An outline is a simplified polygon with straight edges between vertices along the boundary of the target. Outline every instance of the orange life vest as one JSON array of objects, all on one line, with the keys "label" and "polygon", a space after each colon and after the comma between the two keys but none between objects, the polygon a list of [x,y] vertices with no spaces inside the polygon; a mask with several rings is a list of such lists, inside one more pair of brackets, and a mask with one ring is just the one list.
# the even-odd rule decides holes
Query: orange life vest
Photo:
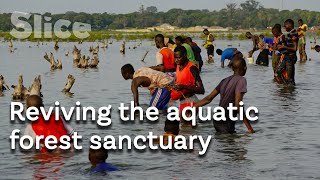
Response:
[{"label": "orange life vest", "polygon": [[[195,77],[192,74],[190,70],[191,67],[194,66],[196,67],[193,63],[189,61],[185,67],[181,70],[180,69],[180,65],[177,66],[176,71],[176,80],[175,84],[180,85],[185,85],[193,87],[197,86],[196,85]],[[180,91],[172,90],[171,95],[171,99],[173,100],[177,100],[181,98],[186,92],[185,90]]]},{"label": "orange life vest", "polygon": [[[32,128],[36,134],[38,136],[43,135],[45,139],[48,135],[52,135],[56,137],[59,144],[59,141],[60,137],[64,135],[68,135],[67,131],[61,118],[60,117],[58,121],[55,120],[55,116],[54,113],[52,113],[48,121],[45,120],[42,114],[40,114],[38,120],[32,123]],[[47,147],[46,149],[44,145],[41,149],[41,152],[45,152],[47,151]],[[41,139],[40,143],[43,145],[44,143],[44,139]]]},{"label": "orange life vest", "polygon": [[163,60],[163,64],[166,69],[173,69],[175,68],[174,59],[174,54],[172,50],[166,47],[165,47],[161,49],[160,52],[162,54]]}]

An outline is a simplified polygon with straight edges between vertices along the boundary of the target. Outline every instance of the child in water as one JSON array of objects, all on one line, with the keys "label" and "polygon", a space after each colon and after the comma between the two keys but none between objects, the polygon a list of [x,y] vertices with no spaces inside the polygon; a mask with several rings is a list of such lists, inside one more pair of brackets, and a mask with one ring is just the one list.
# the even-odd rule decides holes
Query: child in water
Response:
[{"label": "child in water", "polygon": [[106,163],[106,161],[108,157],[108,150],[102,147],[100,149],[96,150],[90,148],[89,152],[89,156],[88,157],[90,162],[92,166],[90,173],[91,172],[103,172],[116,171],[120,170],[118,168],[108,163]]},{"label": "child in water", "polygon": [[166,139],[168,138],[166,137],[173,136],[171,137],[175,138],[175,136],[179,135],[180,127],[179,128],[180,122],[175,120],[174,121],[166,120],[165,122],[165,126],[164,128],[165,134],[163,135],[165,140]]},{"label": "child in water", "polygon": [[[171,142],[174,142],[174,138],[178,135],[179,135],[180,127],[180,122],[175,120],[173,121],[167,120],[166,119],[164,128],[165,134],[163,136],[163,144],[167,145],[168,143],[168,138],[171,137],[172,137],[173,141]],[[158,137],[158,138],[154,140],[154,144],[160,144],[160,137]]]}]

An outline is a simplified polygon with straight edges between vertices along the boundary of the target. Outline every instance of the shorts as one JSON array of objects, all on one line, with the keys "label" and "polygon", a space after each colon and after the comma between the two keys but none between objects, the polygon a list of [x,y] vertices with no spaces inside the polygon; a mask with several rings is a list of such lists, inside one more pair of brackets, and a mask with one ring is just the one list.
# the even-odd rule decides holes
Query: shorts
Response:
[{"label": "shorts", "polygon": [[269,64],[269,56],[268,58],[269,54],[269,50],[268,49],[264,49],[263,52],[262,50],[258,56],[257,61],[256,59],[256,64],[259,65],[268,66]]},{"label": "shorts", "polygon": [[228,134],[228,133],[230,134],[235,133],[235,123],[237,122],[230,120],[226,115],[226,121],[221,120],[219,121],[213,120],[214,127],[217,133]]},{"label": "shorts", "polygon": [[[215,129],[217,133],[226,134],[230,134],[235,133],[235,127],[236,121],[231,120],[229,116],[229,112],[225,107],[225,114],[226,120],[224,121],[225,120],[216,121],[218,120],[213,120],[213,124]],[[237,111],[233,111],[232,113],[234,117],[237,117]]]},{"label": "shorts", "polygon": [[176,72],[167,72],[165,73],[171,77],[176,78]]},{"label": "shorts", "polygon": [[207,54],[208,56],[212,56],[213,58],[214,54],[214,46],[212,45],[208,45],[207,50]]},{"label": "shorts", "polygon": [[163,110],[166,109],[168,104],[170,100],[170,91],[169,91],[165,88],[157,88],[153,95],[152,94],[152,98],[149,105],[151,107],[155,107],[159,110]]}]

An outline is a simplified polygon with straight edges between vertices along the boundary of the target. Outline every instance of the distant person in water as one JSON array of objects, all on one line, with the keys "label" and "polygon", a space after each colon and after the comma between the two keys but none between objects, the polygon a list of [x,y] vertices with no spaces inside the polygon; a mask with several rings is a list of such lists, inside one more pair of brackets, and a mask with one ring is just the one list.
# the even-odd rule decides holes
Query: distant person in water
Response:
[{"label": "distant person in water", "polygon": [[[180,115],[181,113],[184,108],[192,106],[192,104],[198,101],[196,94],[204,94],[205,91],[202,82],[200,75],[199,69],[192,63],[188,60],[186,48],[182,46],[177,46],[174,52],[175,56],[175,63],[177,64],[175,85],[171,87],[173,89],[171,93],[171,99],[174,100],[180,100]],[[181,119],[184,123],[189,124],[189,122],[185,122],[185,121]]]},{"label": "distant person in water", "polygon": [[186,39],[186,43],[190,45],[191,46],[194,53],[195,58],[199,65],[199,70],[201,73],[202,65],[203,67],[203,62],[201,54],[201,50],[199,46],[194,42],[193,42],[191,37],[187,37]]},{"label": "distant person in water", "polygon": [[120,170],[116,167],[108,163],[106,163],[106,161],[108,157],[108,150],[102,147],[101,148],[96,150],[92,149],[89,150],[89,153],[88,158],[92,166],[90,172],[105,172],[116,171]]},{"label": "distant person in water", "polygon": [[[164,132],[165,132],[163,136],[163,144],[167,145],[168,143],[168,138],[171,137],[172,137],[172,143],[174,143],[174,139],[178,134],[179,136],[180,126],[180,122],[175,120],[174,121],[168,120],[165,121]],[[156,144],[160,144],[160,139],[158,136],[158,138],[154,140],[155,145]]]},{"label": "distant person in water", "polygon": [[[268,45],[265,41],[265,37],[262,35],[260,35],[259,38],[258,47],[260,51],[260,52],[257,58],[256,63],[258,65],[268,66],[269,64],[269,52]],[[270,44],[272,44],[271,42]]]},{"label": "distant person in water", "polygon": [[258,50],[259,50],[258,43],[260,42],[260,38],[258,36],[254,35],[249,32],[246,32],[246,37],[251,40],[252,40],[253,46],[252,51],[251,49],[248,53],[248,57],[251,58],[254,52]]},{"label": "distant person in water", "polygon": [[291,86],[295,85],[295,64],[297,61],[297,54],[296,54],[298,47],[298,43],[299,39],[298,37],[298,33],[296,29],[294,29],[294,21],[291,19],[287,19],[284,23],[285,30],[289,33],[284,37],[284,42],[283,42],[281,47],[278,48],[282,51],[285,56],[284,55],[284,59],[278,67],[276,71],[278,76],[283,73],[284,70],[286,70],[288,74],[288,79],[286,83],[287,85]]},{"label": "distant person in water", "polygon": [[181,46],[185,47],[185,48],[187,52],[187,57],[189,61],[198,67],[198,63],[195,58],[192,48],[189,44],[186,43],[185,39],[180,36],[178,36],[175,38],[175,42],[177,46]]},{"label": "distant person in water", "polygon": [[299,48],[298,46],[300,57],[300,62],[305,61],[307,60],[307,56],[305,48],[306,46],[306,32],[308,27],[306,23],[305,25],[302,19],[299,19],[298,22],[299,26],[298,30],[298,34],[299,40],[298,44]]},{"label": "distant person in water", "polygon": [[133,94],[135,106],[139,106],[139,100],[138,87],[143,87],[148,89],[149,90],[152,97],[149,106],[155,107],[160,110],[163,110],[167,108],[167,105],[170,99],[170,91],[167,90],[166,87],[174,82],[174,78],[165,73],[149,68],[145,67],[143,67],[135,71],[132,65],[131,64],[127,64],[123,66],[122,65],[121,71],[122,75],[125,80],[132,79],[131,88]]},{"label": "distant person in water", "polygon": [[[194,107],[198,108],[204,106],[208,104],[220,93],[220,101],[219,105],[225,109],[225,113],[226,121],[213,121],[214,127],[218,133],[235,133],[235,122],[230,119],[228,109],[229,103],[233,103],[233,107],[237,107],[237,110],[233,111],[233,117],[236,117],[240,110],[240,101],[242,101],[244,95],[247,91],[247,82],[244,77],[247,69],[246,62],[243,58],[235,58],[232,63],[232,69],[234,72],[234,74],[222,80],[216,88],[212,91],[210,95],[207,96],[203,99],[195,103]],[[247,128],[249,133],[253,133],[254,131],[249,122],[244,115],[243,121]]]},{"label": "distant person in water", "polygon": [[164,39],[165,45],[165,46],[172,50],[173,52],[176,46],[177,46],[173,40],[167,37]]},{"label": "distant person in water", "polygon": [[210,33],[208,29],[204,29],[203,32],[203,33],[206,37],[205,42],[203,45],[204,48],[207,49],[208,61],[210,63],[214,61],[214,48],[213,44],[214,40],[214,36]]},{"label": "distant person in water", "polygon": [[315,51],[319,53],[320,51],[320,45],[316,45],[315,47]]},{"label": "distant person in water", "polygon": [[230,60],[229,64],[228,65],[230,68],[231,66],[231,64],[234,59],[238,58],[242,58],[243,56],[243,54],[236,48],[226,48],[226,49],[222,51],[221,49],[217,49],[216,52],[217,54],[221,56],[221,67],[224,68],[224,63],[226,59]]},{"label": "distant person in water", "polygon": [[281,29],[282,28],[280,24],[275,24],[273,28],[272,27],[272,32],[274,39],[273,38],[273,43],[271,47],[272,53],[272,65],[274,73],[275,73],[277,67],[279,63],[280,57],[281,55],[279,50],[278,49],[279,46],[281,46],[281,43],[284,42],[284,36]]},{"label": "distant person in water", "polygon": [[155,37],[155,44],[156,46],[159,50],[156,55],[156,66],[152,66],[151,68],[162,72],[175,72],[176,67],[174,61],[174,54],[172,50],[165,46],[164,36],[161,34],[157,34]]}]

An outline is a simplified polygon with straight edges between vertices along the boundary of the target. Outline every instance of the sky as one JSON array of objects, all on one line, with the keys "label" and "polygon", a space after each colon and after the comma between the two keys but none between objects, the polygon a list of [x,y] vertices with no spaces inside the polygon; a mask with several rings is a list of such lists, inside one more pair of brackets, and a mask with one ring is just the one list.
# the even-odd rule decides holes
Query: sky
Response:
[{"label": "sky", "polygon": [[[225,7],[226,3],[235,3],[239,4],[246,1],[244,0],[176,0],[0,0],[0,13],[17,11],[24,12],[35,12],[42,13],[46,12],[57,13],[63,13],[69,11],[81,12],[96,13],[100,13],[104,12],[120,14],[118,13],[126,13],[138,11],[139,7],[143,4],[145,7],[152,6],[156,6],[158,9],[158,11],[167,11],[172,8],[191,9],[198,9],[219,10]],[[283,9],[304,9],[316,11],[320,12],[320,0],[283,0]],[[281,0],[258,0],[264,7],[268,8],[272,8],[281,9]]]}]

